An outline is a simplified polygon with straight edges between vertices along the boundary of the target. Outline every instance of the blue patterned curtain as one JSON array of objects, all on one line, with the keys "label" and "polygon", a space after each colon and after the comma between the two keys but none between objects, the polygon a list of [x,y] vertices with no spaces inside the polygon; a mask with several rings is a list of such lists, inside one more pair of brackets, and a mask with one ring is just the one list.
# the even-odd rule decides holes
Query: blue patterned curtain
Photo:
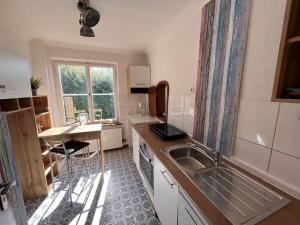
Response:
[{"label": "blue patterned curtain", "polygon": [[239,100],[239,94],[242,69],[247,33],[248,23],[251,5],[251,0],[211,0],[202,10],[199,60],[196,93],[194,132],[193,137],[200,142],[229,156],[233,148]]}]

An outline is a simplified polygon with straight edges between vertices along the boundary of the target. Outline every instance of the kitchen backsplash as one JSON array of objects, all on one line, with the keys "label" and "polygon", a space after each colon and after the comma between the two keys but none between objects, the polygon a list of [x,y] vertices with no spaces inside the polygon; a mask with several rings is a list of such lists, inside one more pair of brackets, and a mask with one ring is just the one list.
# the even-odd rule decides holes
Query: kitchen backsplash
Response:
[{"label": "kitchen backsplash", "polygon": [[184,131],[190,136],[192,136],[193,130],[194,115],[195,95],[191,94],[187,96],[176,96],[170,95],[169,98],[168,119],[168,123]]}]

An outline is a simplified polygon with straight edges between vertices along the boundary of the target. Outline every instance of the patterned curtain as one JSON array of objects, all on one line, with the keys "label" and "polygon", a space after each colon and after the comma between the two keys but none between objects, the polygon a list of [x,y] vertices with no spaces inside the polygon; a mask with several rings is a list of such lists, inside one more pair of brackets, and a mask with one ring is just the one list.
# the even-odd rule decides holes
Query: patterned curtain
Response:
[{"label": "patterned curtain", "polygon": [[194,132],[193,137],[200,142],[226,155],[230,155],[233,148],[235,133],[237,115],[239,103],[239,93],[242,69],[247,33],[248,23],[251,5],[251,0],[211,0],[202,10],[200,43],[199,64],[198,70],[196,92]]}]

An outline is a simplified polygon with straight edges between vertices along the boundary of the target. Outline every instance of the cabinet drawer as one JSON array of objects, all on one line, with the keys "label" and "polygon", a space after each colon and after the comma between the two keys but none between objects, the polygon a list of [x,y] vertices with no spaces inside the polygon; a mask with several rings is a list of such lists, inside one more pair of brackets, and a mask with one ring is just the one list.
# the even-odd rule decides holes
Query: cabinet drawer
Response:
[{"label": "cabinet drawer", "polygon": [[188,198],[181,192],[183,191],[179,191],[178,198],[178,225],[208,225],[208,224],[203,217],[194,207]]},{"label": "cabinet drawer", "polygon": [[178,186],[174,179],[159,160],[157,157],[154,157],[154,205],[159,218],[162,225],[172,225],[177,224],[177,206]]}]

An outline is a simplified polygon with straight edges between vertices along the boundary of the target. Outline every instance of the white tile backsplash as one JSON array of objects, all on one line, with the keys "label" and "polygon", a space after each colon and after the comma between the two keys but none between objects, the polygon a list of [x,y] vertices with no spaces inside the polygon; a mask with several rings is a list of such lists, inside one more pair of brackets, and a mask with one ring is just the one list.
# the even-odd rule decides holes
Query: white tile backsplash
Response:
[{"label": "white tile backsplash", "polygon": [[234,154],[230,159],[247,166],[250,170],[255,171],[274,185],[282,189],[295,197],[300,198],[300,177],[297,173],[300,169],[300,150],[299,152],[300,140],[299,136],[300,128],[300,107],[298,104],[278,103],[268,101],[246,100],[241,100],[237,129]]},{"label": "white tile backsplash", "polygon": [[195,95],[193,94],[194,95],[185,96],[185,102],[184,106],[185,105],[184,111],[187,115],[188,114],[194,115],[195,103]]},{"label": "white tile backsplash", "polygon": [[294,157],[275,151],[273,151],[272,154],[270,162],[269,173],[270,175],[275,177],[281,181],[283,183],[285,183],[296,188],[300,193],[300,177],[299,173],[300,169],[300,160]]},{"label": "white tile backsplash", "polygon": [[194,113],[194,100],[195,96],[194,95],[184,96],[175,96],[169,95],[168,123],[184,131],[189,135],[192,136],[193,129]]},{"label": "white tile backsplash", "polygon": [[194,135],[193,134],[193,120],[184,120],[183,130],[190,136]]},{"label": "white tile backsplash", "polygon": [[238,119],[237,132],[236,136],[240,138],[245,139],[258,144],[264,146],[271,148],[275,131],[275,127],[279,105],[279,103],[274,103],[265,101],[245,100],[241,100]]},{"label": "white tile backsplash", "polygon": [[277,126],[274,143],[274,147],[273,148],[281,152],[300,158],[300,140],[299,136],[300,132],[300,105],[298,104],[282,103],[280,107],[279,115],[278,119]]},{"label": "white tile backsplash", "polygon": [[236,138],[235,144],[235,148],[233,156],[234,157],[238,158],[243,161],[259,170],[263,172],[267,172],[268,166],[268,162],[270,157],[271,149],[258,145],[242,139],[238,138]]},{"label": "white tile backsplash", "polygon": [[184,102],[185,99],[184,96],[175,96],[174,99],[174,111],[175,115],[174,116],[178,118],[183,118],[184,112],[185,103]]},{"label": "white tile backsplash", "polygon": [[180,118],[174,117],[174,124],[173,125],[179,129],[182,130],[184,130],[184,122],[183,118]]}]

